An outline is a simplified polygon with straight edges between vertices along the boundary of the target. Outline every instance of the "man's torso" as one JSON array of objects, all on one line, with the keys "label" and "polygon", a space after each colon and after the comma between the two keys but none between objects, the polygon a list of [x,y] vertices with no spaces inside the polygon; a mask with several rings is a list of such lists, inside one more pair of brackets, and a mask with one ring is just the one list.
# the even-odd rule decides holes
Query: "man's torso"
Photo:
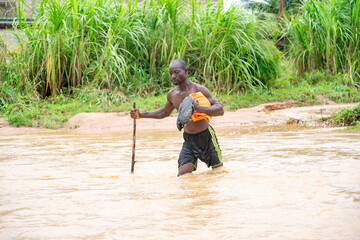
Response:
[{"label": "man's torso", "polygon": [[[178,111],[179,107],[182,101],[188,96],[192,93],[195,93],[201,91],[201,86],[197,84],[191,82],[191,84],[189,88],[185,91],[180,91],[178,87],[175,88],[170,91],[168,96],[170,101]],[[184,130],[186,133],[193,134],[201,132],[208,128],[209,124],[206,120],[202,119],[204,120],[196,121],[197,122],[190,121],[185,125]]]}]

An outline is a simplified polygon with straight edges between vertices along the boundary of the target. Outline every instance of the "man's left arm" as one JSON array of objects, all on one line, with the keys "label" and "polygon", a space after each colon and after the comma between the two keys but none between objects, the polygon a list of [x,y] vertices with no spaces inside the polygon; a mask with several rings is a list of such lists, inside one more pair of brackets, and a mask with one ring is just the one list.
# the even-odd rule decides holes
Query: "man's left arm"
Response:
[{"label": "man's left arm", "polygon": [[213,97],[208,89],[204,87],[203,86],[200,90],[203,94],[209,101],[211,105],[210,107],[202,106],[199,105],[197,101],[194,101],[194,106],[195,112],[200,112],[205,113],[211,116],[221,116],[224,114],[224,110],[220,103],[219,104],[218,100]]}]

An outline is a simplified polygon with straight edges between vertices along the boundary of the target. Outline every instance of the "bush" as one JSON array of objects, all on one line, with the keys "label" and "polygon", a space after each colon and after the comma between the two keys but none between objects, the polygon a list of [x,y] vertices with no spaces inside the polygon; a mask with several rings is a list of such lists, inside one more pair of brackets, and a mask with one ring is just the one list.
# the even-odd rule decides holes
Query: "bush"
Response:
[{"label": "bush", "polygon": [[341,126],[356,126],[360,124],[360,104],[359,104],[353,108],[346,108],[340,109],[338,113],[333,117],[335,124]]}]

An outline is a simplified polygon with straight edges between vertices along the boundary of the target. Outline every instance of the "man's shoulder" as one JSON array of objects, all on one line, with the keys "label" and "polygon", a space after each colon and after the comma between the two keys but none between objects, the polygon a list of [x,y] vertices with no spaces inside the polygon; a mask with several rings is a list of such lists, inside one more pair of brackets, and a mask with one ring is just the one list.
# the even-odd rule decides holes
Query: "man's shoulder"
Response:
[{"label": "man's shoulder", "polygon": [[200,91],[201,90],[206,89],[206,87],[198,83],[192,82],[191,82],[194,87],[195,88]]},{"label": "man's shoulder", "polygon": [[193,86],[194,92],[202,92],[204,95],[209,93],[209,90],[204,86],[197,83],[192,83],[194,84]]},{"label": "man's shoulder", "polygon": [[176,96],[177,87],[170,89],[167,94],[167,99],[170,100],[175,96]]},{"label": "man's shoulder", "polygon": [[177,88],[178,87],[173,87],[175,88],[170,89],[167,94],[168,96],[171,95],[172,95],[176,92]]}]

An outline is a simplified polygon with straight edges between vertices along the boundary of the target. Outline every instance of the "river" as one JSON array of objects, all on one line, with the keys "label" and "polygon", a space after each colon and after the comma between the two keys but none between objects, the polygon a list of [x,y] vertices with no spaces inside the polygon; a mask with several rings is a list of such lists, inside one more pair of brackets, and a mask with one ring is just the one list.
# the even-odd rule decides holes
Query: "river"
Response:
[{"label": "river", "polygon": [[66,130],[5,134],[0,137],[0,239],[213,239],[360,239],[360,134],[353,134],[315,129],[247,126],[249,127],[216,129],[223,156],[225,167],[217,171],[208,170],[201,161],[195,174],[177,177],[177,156],[182,143],[181,132],[166,130],[142,130],[137,133],[137,139],[135,173],[130,175],[132,136],[130,131],[114,133],[84,133]]}]

